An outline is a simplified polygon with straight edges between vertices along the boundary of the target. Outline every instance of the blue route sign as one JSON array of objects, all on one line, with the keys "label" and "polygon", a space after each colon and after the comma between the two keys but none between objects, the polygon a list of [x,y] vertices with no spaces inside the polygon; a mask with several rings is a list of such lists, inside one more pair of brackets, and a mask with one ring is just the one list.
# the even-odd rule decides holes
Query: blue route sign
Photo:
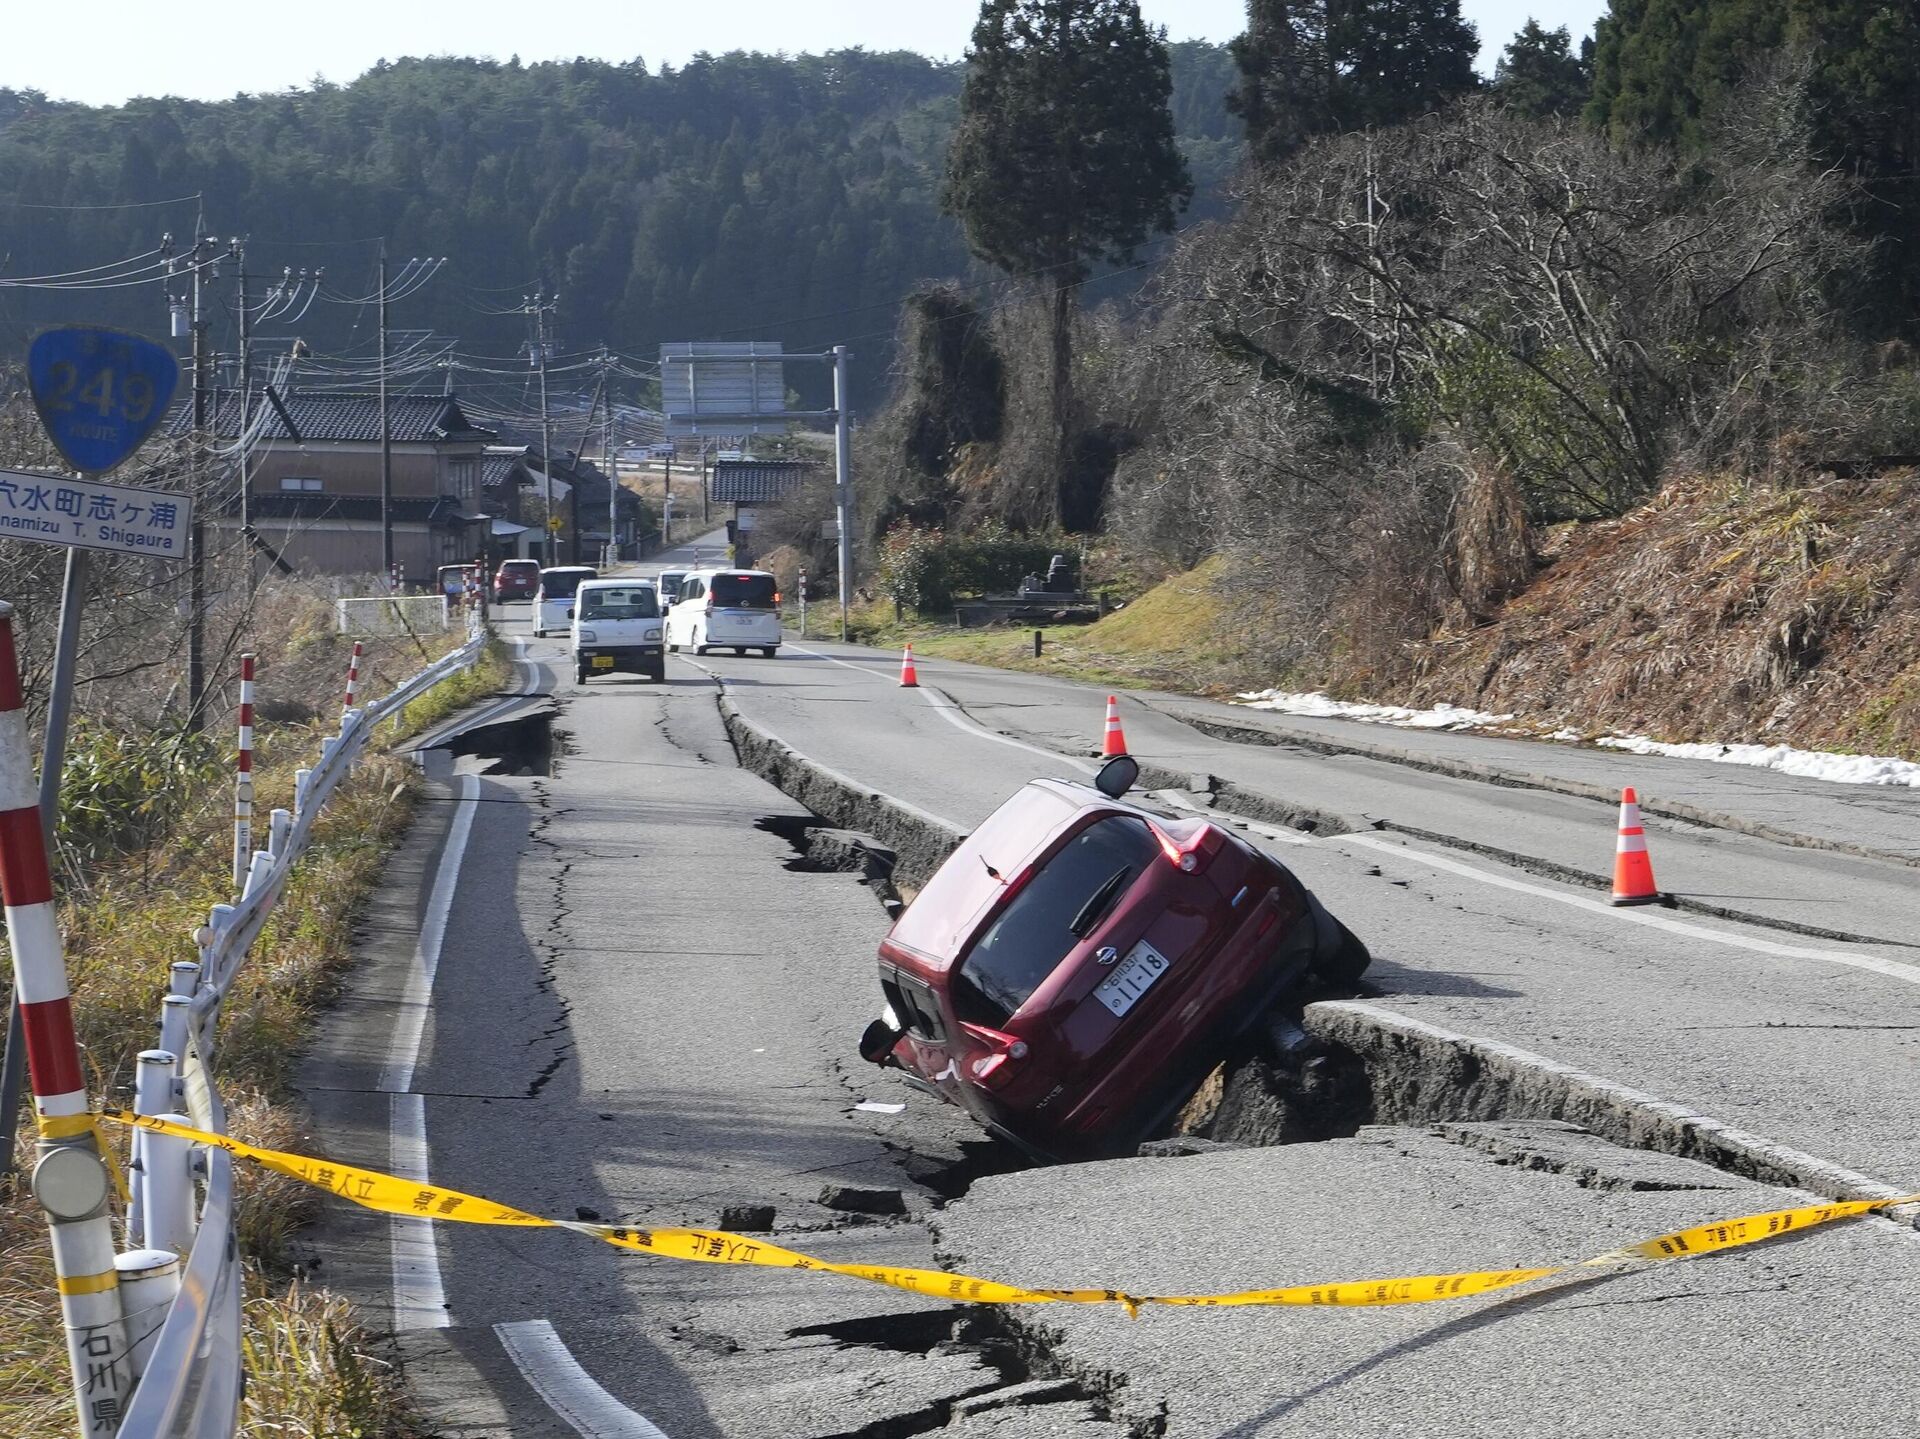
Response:
[{"label": "blue route sign", "polygon": [[132,455],[163,420],[178,383],[180,369],[174,356],[162,346],[136,335],[92,327],[68,327],[41,332],[33,341],[28,352],[28,376],[32,397],[46,433],[64,458],[77,470],[94,476],[111,472]]}]

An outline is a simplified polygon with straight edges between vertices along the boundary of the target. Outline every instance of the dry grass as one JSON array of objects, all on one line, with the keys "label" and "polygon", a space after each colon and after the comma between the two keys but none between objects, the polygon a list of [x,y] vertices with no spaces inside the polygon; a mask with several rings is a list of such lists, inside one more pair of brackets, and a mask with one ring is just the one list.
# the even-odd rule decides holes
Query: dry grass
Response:
[{"label": "dry grass", "polygon": [[[1262,670],[1233,632],[1218,588],[1227,571],[1226,561],[1217,558],[1144,590],[1125,607],[1093,624],[1042,627],[1043,651],[1037,660],[1032,649],[1033,627],[997,626],[967,630],[923,621],[892,622],[889,607],[875,606],[856,612],[856,639],[888,648],[912,640],[917,654],[1061,676],[1110,686],[1160,688],[1207,693],[1227,692],[1261,679]],[[831,606],[815,610],[823,627],[836,616]]]},{"label": "dry grass", "polygon": [[[275,1146],[292,1147],[302,1131],[298,1110],[286,1102],[292,1073],[317,1011],[334,997],[353,960],[353,925],[411,815],[414,770],[399,759],[375,754],[335,795],[314,830],[312,846],[232,993],[222,1026],[221,1080],[239,1137]],[[62,906],[75,1011],[95,1093],[112,1103],[127,1103],[133,1056],[152,1042],[169,963],[191,954],[189,935],[211,904],[228,899],[226,870],[231,841],[229,798],[223,782],[196,797],[165,842],[84,875],[85,901]],[[287,1242],[312,1213],[315,1196],[294,1182],[242,1167],[237,1227],[250,1268],[246,1339],[249,1374],[243,1432],[322,1436],[404,1436],[418,1432],[398,1388],[341,1299],[288,1281]],[[0,1198],[0,1433],[12,1439],[66,1439],[74,1421],[44,1228],[32,1202],[18,1190]],[[292,771],[311,757],[336,716],[347,651],[310,599],[268,600],[260,633],[257,817],[291,802]],[[476,668],[410,707],[402,726],[422,727],[505,682],[509,669],[497,644]],[[401,639],[372,645],[363,693],[374,698],[420,663],[419,647]],[[16,1150],[16,1168],[31,1160],[30,1120]],[[422,637],[435,655],[460,636]]]},{"label": "dry grass", "polygon": [[1649,505],[1619,520],[1588,525],[1563,538],[1555,562],[1487,626],[1434,638],[1415,655],[1416,682],[1392,697],[1417,705],[1443,699],[1585,730],[1626,729],[1669,740],[1758,739],[1818,748],[1920,756],[1920,496],[1909,473],[1775,487],[1714,475],[1674,483]]}]

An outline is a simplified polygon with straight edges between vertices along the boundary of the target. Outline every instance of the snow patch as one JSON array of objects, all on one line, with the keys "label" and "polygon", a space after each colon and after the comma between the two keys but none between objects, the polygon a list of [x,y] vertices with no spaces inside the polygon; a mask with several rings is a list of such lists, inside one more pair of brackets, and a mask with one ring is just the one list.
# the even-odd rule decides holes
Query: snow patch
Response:
[{"label": "snow patch", "polygon": [[1609,735],[1594,740],[1598,746],[1641,754],[1745,765],[1837,783],[1920,788],[1920,764],[1896,758],[1798,750],[1785,745],[1764,745],[1749,743],[1665,743],[1634,735]]},{"label": "snow patch", "polygon": [[1271,689],[1238,695],[1235,701],[1248,707],[1310,717],[1337,718],[1431,730],[1468,730],[1509,723],[1516,717],[1510,714],[1495,714],[1444,704],[1422,710],[1398,706],[1338,701],[1321,692],[1291,693]]},{"label": "snow patch", "polygon": [[1479,711],[1443,703],[1427,709],[1336,700],[1321,692],[1298,693],[1270,689],[1237,695],[1236,704],[1305,717],[1343,719],[1415,729],[1457,731],[1488,730],[1504,734],[1524,734],[1564,742],[1590,742],[1600,747],[1645,755],[1736,764],[1837,783],[1920,788],[1920,763],[1897,758],[1799,750],[1783,744],[1727,743],[1664,743],[1638,735],[1614,733],[1590,739],[1575,729],[1562,728],[1545,735],[1514,725],[1515,715]]}]

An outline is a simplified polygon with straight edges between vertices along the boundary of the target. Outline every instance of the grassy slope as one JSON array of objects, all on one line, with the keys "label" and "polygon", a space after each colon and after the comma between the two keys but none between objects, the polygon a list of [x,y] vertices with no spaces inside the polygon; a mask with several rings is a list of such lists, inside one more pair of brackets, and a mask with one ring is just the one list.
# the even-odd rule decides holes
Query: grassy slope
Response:
[{"label": "grassy slope", "polygon": [[1212,588],[1225,563],[1217,558],[1161,583],[1095,624],[1045,627],[1042,658],[1033,657],[1031,628],[960,629],[928,624],[892,624],[864,615],[858,638],[868,643],[891,645],[912,641],[918,654],[1055,674],[1113,686],[1161,688],[1211,693],[1245,686],[1256,678],[1255,668],[1224,630],[1222,606]]}]

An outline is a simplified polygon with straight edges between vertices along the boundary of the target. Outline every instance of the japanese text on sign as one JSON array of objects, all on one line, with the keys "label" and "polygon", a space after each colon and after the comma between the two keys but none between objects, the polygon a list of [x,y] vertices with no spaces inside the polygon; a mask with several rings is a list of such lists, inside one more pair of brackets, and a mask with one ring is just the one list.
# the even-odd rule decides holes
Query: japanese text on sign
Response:
[{"label": "japanese text on sign", "polygon": [[193,503],[184,495],[13,470],[0,470],[0,538],[169,558],[185,558]]}]

